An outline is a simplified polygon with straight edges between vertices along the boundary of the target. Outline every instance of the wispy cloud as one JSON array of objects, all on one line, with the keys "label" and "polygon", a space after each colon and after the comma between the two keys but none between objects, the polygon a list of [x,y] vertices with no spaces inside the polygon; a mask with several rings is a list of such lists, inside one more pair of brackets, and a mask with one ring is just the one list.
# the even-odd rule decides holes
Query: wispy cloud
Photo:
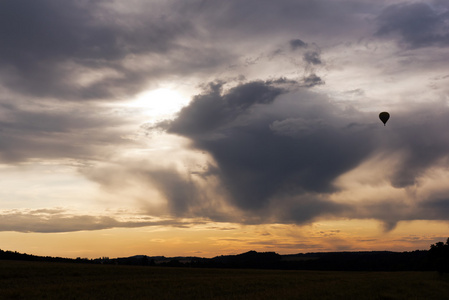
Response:
[{"label": "wispy cloud", "polygon": [[199,224],[203,224],[206,222],[197,220],[185,221],[170,219],[161,220],[161,219],[156,220],[144,217],[137,220],[131,219],[124,221],[111,216],[85,215],[75,215],[71,212],[66,211],[62,209],[37,209],[39,210],[17,211],[19,210],[5,211],[0,212],[0,231],[10,231],[27,232],[48,233],[101,230],[115,228],[130,228],[154,226],[185,227]]}]

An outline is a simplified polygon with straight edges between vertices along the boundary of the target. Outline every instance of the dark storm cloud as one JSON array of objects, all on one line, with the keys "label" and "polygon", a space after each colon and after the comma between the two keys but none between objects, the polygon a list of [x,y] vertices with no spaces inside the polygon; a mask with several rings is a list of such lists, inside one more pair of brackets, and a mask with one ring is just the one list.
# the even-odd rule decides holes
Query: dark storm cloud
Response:
[{"label": "dark storm cloud", "polygon": [[287,91],[281,85],[291,83],[281,78],[280,80],[268,82],[257,81],[237,86],[224,95],[222,92],[222,83],[210,83],[206,94],[200,95],[193,98],[194,105],[190,105],[182,109],[177,119],[170,124],[169,132],[180,134],[188,136],[202,135],[215,132],[214,130],[232,123],[236,118],[245,113],[253,106],[257,104],[266,104],[271,102],[279,95]]},{"label": "dark storm cloud", "polygon": [[[334,184],[335,179],[375,155],[399,155],[399,159],[389,172],[391,176],[385,178],[394,186],[401,188],[415,185],[418,178],[448,156],[449,141],[440,129],[449,126],[449,111],[446,106],[424,105],[406,112],[392,113],[392,118],[385,128],[375,113],[365,113],[354,109],[344,110],[324,97],[297,84],[295,88],[283,89],[270,82],[258,82],[242,84],[224,91],[221,84],[211,84],[204,93],[196,96],[191,103],[180,112],[176,120],[159,123],[169,132],[189,138],[193,143],[193,147],[209,153],[217,164],[214,174],[219,177],[224,188],[228,191],[232,205],[247,213],[246,223],[257,223],[277,220],[303,223],[323,215],[346,216],[357,218],[376,218],[382,220],[388,229],[393,228],[398,220],[419,218],[419,211],[394,199],[386,199],[377,204],[363,203],[356,207],[332,202],[328,196],[340,190]],[[168,200],[178,203],[177,197]],[[428,202],[434,210],[438,207]]]},{"label": "dark storm cloud", "polygon": [[398,33],[402,37],[402,41],[408,48],[417,48],[433,46],[445,47],[449,45],[449,12],[448,7],[438,9],[438,6],[432,6],[431,4],[422,2],[404,3],[391,5],[384,9],[378,19],[380,26],[377,32],[377,36],[385,36],[394,33]]},{"label": "dark storm cloud", "polygon": [[[167,52],[173,45],[175,38],[189,31],[189,25],[182,21],[173,22],[167,18],[152,15],[142,16],[124,14],[106,7],[107,2],[99,0],[75,1],[38,0],[34,1],[18,0],[6,0],[0,2],[0,38],[2,42],[0,49],[0,64],[2,68],[3,81],[7,86],[23,93],[46,96],[97,98],[108,96],[110,92],[105,86],[111,89],[118,83],[135,90],[141,85],[146,76],[124,66],[122,62],[126,57],[148,53],[159,54]],[[108,69],[115,74],[109,82],[98,82],[84,86],[73,81],[73,77],[79,68],[95,70],[97,75]]]},{"label": "dark storm cloud", "polygon": [[[333,126],[327,122],[333,119],[331,111],[319,99],[314,102],[315,95],[303,91],[297,95],[298,99],[286,104],[287,109],[280,105],[270,106],[276,98],[288,91],[276,86],[271,82],[251,82],[235,87],[224,93],[216,84],[206,93],[196,96],[190,105],[182,110],[177,119],[168,124],[168,132],[190,137],[197,148],[208,151],[218,163],[220,177],[232,195],[234,204],[243,209],[256,209],[265,207],[274,195],[293,195],[306,192],[317,193],[333,192],[332,179],[353,167],[370,152],[369,142],[359,143],[358,139],[362,138],[363,133]],[[314,203],[318,206],[330,206],[324,201]],[[307,219],[302,215],[298,215],[298,219]],[[313,210],[313,205],[307,207]]]}]

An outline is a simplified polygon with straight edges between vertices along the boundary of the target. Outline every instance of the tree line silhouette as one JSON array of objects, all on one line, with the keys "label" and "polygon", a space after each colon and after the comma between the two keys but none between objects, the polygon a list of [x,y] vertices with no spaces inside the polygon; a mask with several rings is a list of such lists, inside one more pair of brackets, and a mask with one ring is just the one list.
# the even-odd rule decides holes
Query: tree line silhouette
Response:
[{"label": "tree line silhouette", "polygon": [[428,252],[429,259],[429,263],[431,264],[433,268],[440,272],[448,273],[449,271],[449,237],[446,242],[447,243],[439,242],[435,243],[437,244],[432,244]]},{"label": "tree line silhouette", "polygon": [[103,264],[175,267],[216,268],[242,268],[265,269],[310,270],[355,271],[436,271],[443,273],[449,273],[449,237],[446,242],[438,242],[431,245],[429,250],[417,250],[408,252],[375,251],[353,252],[329,252],[282,255],[272,252],[261,252],[251,251],[236,255],[223,255],[212,258],[188,257],[177,257],[169,258],[162,256],[152,256],[140,255],[122,258],[113,258],[103,257],[94,259],[80,258],[73,259],[67,258],[31,255],[17,252],[0,250],[0,260],[40,261]]}]

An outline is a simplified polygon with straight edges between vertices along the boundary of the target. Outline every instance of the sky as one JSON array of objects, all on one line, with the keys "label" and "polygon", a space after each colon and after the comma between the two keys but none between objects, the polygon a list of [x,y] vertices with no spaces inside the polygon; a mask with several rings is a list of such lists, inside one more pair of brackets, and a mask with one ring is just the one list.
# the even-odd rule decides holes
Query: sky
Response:
[{"label": "sky", "polygon": [[[412,250],[429,248],[432,243],[446,240],[449,235],[449,67],[449,3],[445,0],[418,1],[370,0],[163,0],[4,0],[0,2],[0,220],[0,249],[39,255],[94,258],[103,256],[118,257],[135,255],[196,256],[206,257],[250,251],[274,251],[281,254],[331,251]],[[385,127],[377,116],[387,110],[391,116]]]}]

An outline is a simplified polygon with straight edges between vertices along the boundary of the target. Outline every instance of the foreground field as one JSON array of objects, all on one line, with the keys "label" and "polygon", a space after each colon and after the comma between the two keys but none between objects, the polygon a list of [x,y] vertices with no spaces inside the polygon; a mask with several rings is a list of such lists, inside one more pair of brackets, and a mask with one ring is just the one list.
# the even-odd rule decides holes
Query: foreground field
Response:
[{"label": "foreground field", "polygon": [[211,269],[140,267],[55,263],[0,261],[0,299],[196,299],[335,299],[449,299],[449,278],[440,276],[433,272],[329,272],[307,271]]}]

